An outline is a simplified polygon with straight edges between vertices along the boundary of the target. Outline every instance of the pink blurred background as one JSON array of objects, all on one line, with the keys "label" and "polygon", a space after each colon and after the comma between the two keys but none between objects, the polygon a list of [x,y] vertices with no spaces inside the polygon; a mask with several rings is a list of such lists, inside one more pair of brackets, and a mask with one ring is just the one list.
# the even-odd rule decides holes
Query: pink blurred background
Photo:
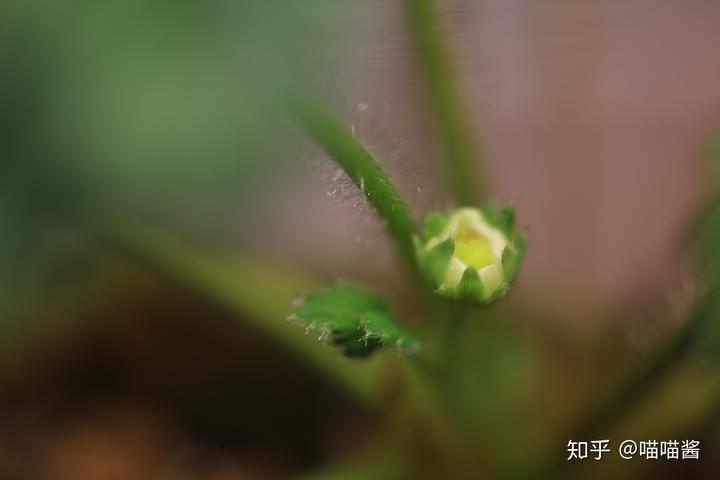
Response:
[{"label": "pink blurred background", "polygon": [[[712,54],[720,41],[720,3],[702,0],[659,2],[648,1],[554,2],[453,0],[441,3],[452,43],[472,125],[486,152],[486,173],[494,201],[516,205],[520,223],[530,232],[530,248],[521,279],[521,298],[558,319],[601,319],[608,309],[654,302],[682,281],[682,268],[677,259],[678,244],[689,217],[707,195],[706,166],[700,159],[701,146],[720,114],[720,58]],[[338,112],[398,182],[418,212],[446,208],[437,167],[432,127],[421,113],[422,91],[407,34],[400,2],[374,1],[356,7],[339,27],[344,42],[335,46],[336,56],[327,67],[323,89]],[[319,167],[309,172],[305,184],[294,187],[271,208],[267,224],[255,233],[267,248],[267,230],[307,265],[326,265],[329,271],[394,283],[391,253],[360,196],[315,149]],[[316,189],[319,176],[326,189]]]}]

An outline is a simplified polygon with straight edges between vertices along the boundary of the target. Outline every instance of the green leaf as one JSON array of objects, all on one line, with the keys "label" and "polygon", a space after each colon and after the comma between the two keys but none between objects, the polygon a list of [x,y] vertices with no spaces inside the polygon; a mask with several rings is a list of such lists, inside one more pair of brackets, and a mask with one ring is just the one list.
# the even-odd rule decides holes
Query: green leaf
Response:
[{"label": "green leaf", "polygon": [[328,340],[341,349],[345,355],[353,357],[366,357],[383,345],[393,346],[403,353],[410,353],[416,351],[420,344],[418,338],[394,323],[391,312],[385,300],[360,286],[349,284],[345,284],[309,294],[289,319],[305,325],[308,332],[315,330],[320,331],[319,340]]}]

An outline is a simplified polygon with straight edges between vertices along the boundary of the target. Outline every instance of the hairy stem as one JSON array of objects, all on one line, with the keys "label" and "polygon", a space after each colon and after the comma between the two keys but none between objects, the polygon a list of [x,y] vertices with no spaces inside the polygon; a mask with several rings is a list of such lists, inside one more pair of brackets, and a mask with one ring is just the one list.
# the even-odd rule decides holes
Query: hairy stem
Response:
[{"label": "hairy stem", "polygon": [[297,110],[305,126],[313,137],[343,169],[362,192],[377,213],[387,224],[388,230],[397,247],[413,271],[417,272],[412,236],[418,232],[418,228],[412,217],[410,210],[390,179],[377,162],[361,143],[330,115],[318,108],[304,102]]},{"label": "hairy stem", "polygon": [[406,0],[406,8],[412,35],[427,91],[430,108],[436,119],[448,166],[451,185],[457,201],[462,205],[477,204],[483,197],[483,183],[475,166],[480,158],[463,107],[463,102],[458,89],[448,45],[438,20],[439,16],[433,0]]}]

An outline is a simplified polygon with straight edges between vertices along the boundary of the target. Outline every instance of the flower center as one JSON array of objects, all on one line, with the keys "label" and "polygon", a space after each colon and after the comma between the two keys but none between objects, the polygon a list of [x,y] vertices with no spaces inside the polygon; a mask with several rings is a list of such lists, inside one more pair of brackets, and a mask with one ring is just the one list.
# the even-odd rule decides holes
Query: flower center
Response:
[{"label": "flower center", "polygon": [[468,233],[454,239],[455,241],[455,248],[454,255],[464,263],[477,269],[496,263],[497,261],[492,252],[489,242],[484,238],[474,233]]}]

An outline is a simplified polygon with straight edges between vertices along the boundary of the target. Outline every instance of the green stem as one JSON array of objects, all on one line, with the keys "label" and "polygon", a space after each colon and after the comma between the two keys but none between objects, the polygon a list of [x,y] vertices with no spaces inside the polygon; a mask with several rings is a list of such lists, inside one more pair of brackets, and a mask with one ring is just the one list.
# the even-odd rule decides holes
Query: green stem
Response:
[{"label": "green stem", "polygon": [[609,424],[620,419],[651,392],[684,357],[690,352],[696,341],[702,334],[707,324],[712,318],[717,301],[718,292],[710,292],[697,302],[682,328],[664,345],[658,349],[655,353],[641,369],[628,377],[606,401],[590,414],[586,421],[582,424],[573,438],[585,438],[601,429],[607,429]]},{"label": "green stem", "polygon": [[483,185],[474,166],[480,158],[463,107],[463,101],[458,92],[457,83],[448,45],[438,20],[439,16],[433,0],[406,0],[406,6],[411,32],[424,78],[432,113],[436,118],[449,170],[451,186],[460,205],[475,205],[483,196]]},{"label": "green stem", "polygon": [[[718,303],[720,292],[713,290],[700,299],[694,306],[682,328],[665,344],[656,351],[641,368],[624,379],[609,396],[605,397],[594,409],[590,410],[584,420],[567,438],[578,440],[593,438],[621,420],[635,407],[639,404],[674,370],[692,349],[696,342],[702,335],[708,323],[712,320]],[[561,462],[551,462],[541,478],[561,478],[561,474],[568,462]]]},{"label": "green stem", "polygon": [[387,223],[388,230],[397,247],[412,270],[417,273],[417,268],[414,251],[413,236],[418,233],[418,228],[407,205],[398,192],[393,183],[377,162],[361,143],[330,115],[318,108],[307,103],[302,103],[297,110],[303,123],[311,135],[343,169],[354,183],[359,188],[380,217]]},{"label": "green stem", "polygon": [[469,314],[468,308],[462,305],[454,305],[449,308],[446,321],[442,323],[441,342],[441,364],[440,374],[444,382],[449,382],[456,368],[459,368],[457,355],[464,328]]}]

